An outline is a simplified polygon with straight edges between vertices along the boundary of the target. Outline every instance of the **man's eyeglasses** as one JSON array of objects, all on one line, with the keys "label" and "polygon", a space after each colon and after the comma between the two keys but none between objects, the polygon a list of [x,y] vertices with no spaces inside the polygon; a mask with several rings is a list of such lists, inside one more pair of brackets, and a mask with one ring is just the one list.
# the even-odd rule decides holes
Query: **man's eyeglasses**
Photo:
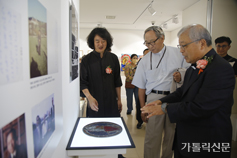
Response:
[{"label": "man's eyeglasses", "polygon": [[160,38],[158,38],[152,42],[147,43],[147,42],[142,43],[148,47],[149,45],[154,46],[156,41]]},{"label": "man's eyeglasses", "polygon": [[219,45],[216,45],[216,46],[218,49],[223,48],[223,49],[227,48],[228,45],[221,45],[223,46]]},{"label": "man's eyeglasses", "polygon": [[195,40],[191,42],[184,45],[177,45],[178,49],[180,49],[184,50],[186,46],[190,45],[189,44],[202,40],[200,39],[196,40]]}]

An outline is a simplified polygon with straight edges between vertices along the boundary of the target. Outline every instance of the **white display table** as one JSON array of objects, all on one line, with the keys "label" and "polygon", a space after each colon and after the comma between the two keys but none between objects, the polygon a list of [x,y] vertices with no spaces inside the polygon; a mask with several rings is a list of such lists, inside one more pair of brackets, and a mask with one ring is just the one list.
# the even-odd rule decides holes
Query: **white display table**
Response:
[{"label": "white display table", "polygon": [[[120,154],[125,154],[126,152],[126,148],[135,148],[135,146],[131,136],[123,119],[124,118],[118,117],[111,117],[107,118],[78,118],[75,125],[74,129],[72,133],[66,149],[67,151],[68,156],[78,156],[81,158],[117,158],[119,153]],[[84,133],[83,131],[83,127],[89,124],[96,122],[111,122],[120,125],[122,128],[122,132],[117,135],[109,137],[98,137],[90,136]]]}]

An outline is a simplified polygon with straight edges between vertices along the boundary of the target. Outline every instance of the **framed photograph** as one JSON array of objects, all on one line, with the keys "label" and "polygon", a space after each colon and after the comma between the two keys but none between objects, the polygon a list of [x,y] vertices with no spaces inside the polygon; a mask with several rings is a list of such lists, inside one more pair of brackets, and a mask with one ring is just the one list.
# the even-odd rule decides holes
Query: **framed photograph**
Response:
[{"label": "framed photograph", "polygon": [[11,155],[15,153],[17,155],[15,156],[21,157],[28,158],[27,146],[26,135],[25,115],[26,114],[23,114],[21,115],[7,124],[7,125],[2,128],[2,139],[0,143],[1,143],[2,147],[1,147],[3,158],[7,158],[12,156]]},{"label": "framed photograph", "polygon": [[47,143],[55,130],[55,109],[54,98],[54,94],[51,95],[43,100],[32,108],[32,130],[33,134],[34,150],[34,158],[41,157],[39,156],[44,147],[46,147],[46,143]]},{"label": "framed photograph", "polygon": [[78,78],[78,67],[79,63],[78,54],[79,53],[78,50],[79,45],[78,42],[78,14],[75,8],[73,1],[72,0],[72,5],[70,5],[69,12],[69,46],[69,56],[70,62],[69,60],[70,66],[69,64],[70,70],[70,82],[77,78]]},{"label": "framed photograph", "polygon": [[33,1],[28,1],[28,7],[29,5],[28,11],[28,15],[29,35],[29,46],[30,66],[30,78],[33,78],[41,76],[46,75],[48,74],[47,59],[48,54],[47,49],[47,12],[45,7],[37,0],[31,0]]}]

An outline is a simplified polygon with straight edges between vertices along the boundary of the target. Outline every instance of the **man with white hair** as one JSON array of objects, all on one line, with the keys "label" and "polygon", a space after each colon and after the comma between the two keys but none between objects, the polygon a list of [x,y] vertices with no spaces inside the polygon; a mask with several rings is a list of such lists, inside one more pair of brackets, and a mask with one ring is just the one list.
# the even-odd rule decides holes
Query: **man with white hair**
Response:
[{"label": "man with white hair", "polygon": [[[151,26],[145,30],[144,37],[145,42],[144,43],[148,48],[150,52],[145,56],[143,58],[138,65],[132,84],[138,87],[139,89],[138,93],[141,107],[145,106],[145,95],[147,95],[147,104],[161,98],[169,94],[174,72],[176,72],[178,68],[186,67],[190,66],[185,61],[183,57],[177,48],[164,45],[165,35],[161,27],[157,26]],[[144,122],[147,122],[146,127],[146,132],[144,148],[144,158],[159,158],[161,147],[162,149],[162,157],[168,158],[172,158],[173,153],[172,148],[173,141],[175,128],[175,124],[171,123],[167,115],[152,117],[148,121],[143,113],[142,118]],[[162,134],[164,131],[164,137],[162,140]]]},{"label": "man with white hair", "polygon": [[230,158],[231,154],[232,128],[230,117],[233,103],[233,92],[235,85],[235,79],[234,72],[229,63],[224,59],[218,55],[212,47],[212,41],[210,33],[201,25],[189,25],[181,29],[178,34],[179,39],[179,43],[178,47],[187,62],[193,64],[187,69],[183,85],[174,92],[167,96],[151,103],[142,108],[142,113],[149,113],[148,118],[152,118],[152,116],[158,116],[167,115],[172,123],[176,123],[176,127],[174,143],[173,145],[175,158]]}]

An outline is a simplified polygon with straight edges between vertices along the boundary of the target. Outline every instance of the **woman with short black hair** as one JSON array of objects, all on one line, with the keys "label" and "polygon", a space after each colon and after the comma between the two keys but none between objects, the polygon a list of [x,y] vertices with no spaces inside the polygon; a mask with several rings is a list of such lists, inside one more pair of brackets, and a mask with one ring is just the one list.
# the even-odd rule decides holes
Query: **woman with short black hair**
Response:
[{"label": "woman with short black hair", "polygon": [[81,63],[80,76],[80,88],[85,95],[88,100],[87,113],[87,117],[120,117],[120,113],[122,109],[121,96],[121,89],[122,83],[120,75],[120,67],[118,57],[114,54],[110,52],[113,44],[113,39],[107,29],[98,27],[93,29],[89,35],[88,34],[87,40],[88,46],[94,50],[84,57]]},{"label": "woman with short black hair", "polygon": [[97,35],[101,37],[102,39],[106,40],[107,44],[106,49],[104,49],[108,51],[112,49],[111,48],[113,44],[113,39],[109,32],[108,32],[106,28],[102,28],[98,27],[94,29],[93,29],[89,35],[88,35],[87,39],[87,43],[90,48],[94,50],[95,48],[94,41],[94,37]]}]

